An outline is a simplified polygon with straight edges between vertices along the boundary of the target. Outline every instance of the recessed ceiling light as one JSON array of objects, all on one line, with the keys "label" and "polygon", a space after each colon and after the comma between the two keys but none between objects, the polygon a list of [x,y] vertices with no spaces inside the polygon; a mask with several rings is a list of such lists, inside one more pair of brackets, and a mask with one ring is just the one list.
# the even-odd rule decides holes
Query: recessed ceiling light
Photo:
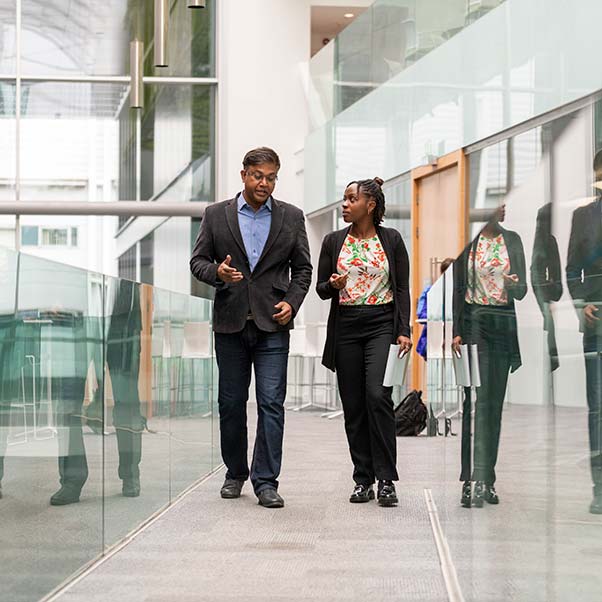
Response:
[{"label": "recessed ceiling light", "polygon": [[348,19],[350,19],[354,17],[356,15],[353,13],[348,13],[344,14],[344,17]]}]

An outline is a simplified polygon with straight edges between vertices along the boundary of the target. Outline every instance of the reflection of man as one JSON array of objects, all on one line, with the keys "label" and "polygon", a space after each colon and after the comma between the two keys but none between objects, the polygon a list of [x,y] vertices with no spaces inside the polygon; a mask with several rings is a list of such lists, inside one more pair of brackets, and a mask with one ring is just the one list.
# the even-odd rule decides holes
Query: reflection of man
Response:
[{"label": "reflection of man", "polygon": [[[126,497],[138,497],[140,493],[140,470],[142,434],[147,422],[141,413],[138,383],[140,365],[142,318],[140,295],[141,285],[121,279],[116,285],[116,296],[110,312],[110,323],[106,336],[106,361],[111,379],[114,400],[113,421],[116,433],[119,461],[118,473],[122,483],[122,494]],[[74,363],[70,373],[65,366],[63,378],[57,380],[59,404],[63,409],[59,417],[64,442],[60,444],[59,469],[61,487],[51,498],[51,505],[65,505],[78,502],[82,488],[88,476],[88,471],[82,432],[82,402],[85,390],[85,380],[88,357],[85,344],[87,337],[94,343],[93,355],[97,381],[102,382],[101,340],[98,339],[100,318],[84,318],[83,322],[86,326],[81,332],[75,323],[72,342]],[[100,387],[94,404],[103,403]],[[69,349],[65,349],[59,354],[63,357],[72,356]],[[103,412],[99,409],[95,414],[100,418]]]},{"label": "reflection of man", "polygon": [[531,267],[531,279],[533,290],[544,319],[544,329],[548,334],[547,340],[551,371],[556,370],[559,366],[558,354],[556,343],[554,317],[551,310],[550,305],[561,298],[563,290],[561,278],[561,265],[558,245],[555,237],[552,233],[552,204],[548,203],[538,211]]},{"label": "reflection of man", "polygon": [[[590,513],[602,515],[602,325],[600,309],[602,305],[602,192],[598,192],[598,198],[589,204],[574,211],[566,267],[567,284],[575,306],[581,317],[581,328],[585,358],[589,437],[593,486],[593,500],[590,506]],[[595,182],[602,183],[602,151],[596,154],[594,161]]]},{"label": "reflection of man", "polygon": [[260,504],[271,509],[285,505],[277,490],[281,464],[289,337],[293,317],[298,311],[310,285],[312,270],[303,214],[298,208],[272,198],[280,165],[278,155],[268,147],[251,150],[245,157],[241,174],[244,189],[236,198],[207,207],[190,263],[191,271],[197,279],[216,287],[213,325],[219,374],[219,402],[222,457],[227,467],[226,479],[220,493],[223,498],[238,498],[244,482],[248,477],[246,406],[252,366],[255,371],[258,412],[257,432],[250,477]]},{"label": "reflection of man", "polygon": [[50,504],[55,505],[64,505],[79,501],[80,492],[89,475],[82,432],[82,405],[86,372],[86,340],[87,318],[69,313],[50,312],[51,325],[43,327],[45,343],[51,347],[52,367],[52,393],[57,402],[57,426],[59,430],[59,450],[58,465],[61,488],[51,497]]},{"label": "reflection of man", "polygon": [[140,367],[142,319],[140,290],[142,285],[126,280],[120,280],[111,316],[111,320],[107,335],[106,359],[111,379],[114,400],[113,419],[117,438],[119,461],[118,473],[122,482],[122,494],[127,497],[137,497],[140,493],[140,473],[139,466],[141,459],[142,433],[147,423],[141,412],[138,384]]}]

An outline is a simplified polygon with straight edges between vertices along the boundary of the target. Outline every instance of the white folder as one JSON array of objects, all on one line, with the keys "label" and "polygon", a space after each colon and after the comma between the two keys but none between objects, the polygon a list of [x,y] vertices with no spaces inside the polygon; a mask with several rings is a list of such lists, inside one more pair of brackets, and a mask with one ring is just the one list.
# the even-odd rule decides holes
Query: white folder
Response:
[{"label": "white folder", "polygon": [[404,384],[409,362],[410,352],[405,352],[400,358],[399,355],[400,347],[396,344],[392,344],[390,347],[383,382],[383,386],[389,387],[392,386],[400,386]]},{"label": "white folder", "polygon": [[456,386],[471,387],[477,387],[481,386],[480,375],[480,371],[478,358],[477,345],[461,345],[460,348],[461,355],[459,356],[454,352],[452,352],[452,358],[456,382]]}]

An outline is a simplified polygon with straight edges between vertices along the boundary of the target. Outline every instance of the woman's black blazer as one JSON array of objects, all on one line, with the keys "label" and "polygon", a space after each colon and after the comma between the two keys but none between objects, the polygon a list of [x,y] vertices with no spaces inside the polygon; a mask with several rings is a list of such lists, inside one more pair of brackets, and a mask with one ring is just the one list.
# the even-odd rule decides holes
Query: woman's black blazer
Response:
[{"label": "woman's black blazer", "polygon": [[[510,263],[510,273],[518,275],[518,282],[507,287],[508,303],[511,309],[510,320],[507,335],[510,339],[510,345],[512,352],[511,367],[513,372],[520,367],[521,363],[517,324],[515,310],[515,300],[522,300],[528,292],[526,273],[526,265],[523,244],[518,233],[497,226],[503,235],[508,252]],[[477,247],[479,236],[477,236],[464,250],[460,256],[454,263],[453,329],[453,335],[462,337],[465,343],[469,343],[467,336],[471,329],[471,324],[466,322],[472,319],[467,314],[465,299],[468,286],[468,277],[470,250]]]},{"label": "woman's black blazer", "polygon": [[[390,266],[391,287],[394,295],[394,333],[392,344],[401,336],[410,336],[409,258],[405,245],[399,232],[395,229],[378,226],[377,232]],[[337,272],[337,263],[339,255],[350,228],[350,227],[327,234],[323,241],[319,261],[316,290],[321,299],[331,299],[331,305],[327,328],[327,336],[322,360],[322,364],[330,370],[335,371],[335,354],[337,334],[339,291],[330,285],[329,280],[332,274]]]}]

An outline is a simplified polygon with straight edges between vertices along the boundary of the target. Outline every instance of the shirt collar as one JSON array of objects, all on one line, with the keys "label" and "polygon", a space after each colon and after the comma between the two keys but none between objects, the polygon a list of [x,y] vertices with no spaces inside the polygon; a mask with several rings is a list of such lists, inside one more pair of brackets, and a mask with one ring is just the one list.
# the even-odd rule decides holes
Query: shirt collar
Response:
[{"label": "shirt collar", "polygon": [[[244,192],[241,192],[238,197],[237,201],[238,209],[239,211],[246,207],[252,208],[248,204],[244,196]],[[264,205],[259,211],[263,210],[263,207],[267,208],[270,213],[272,210],[272,197],[270,196]]]}]

